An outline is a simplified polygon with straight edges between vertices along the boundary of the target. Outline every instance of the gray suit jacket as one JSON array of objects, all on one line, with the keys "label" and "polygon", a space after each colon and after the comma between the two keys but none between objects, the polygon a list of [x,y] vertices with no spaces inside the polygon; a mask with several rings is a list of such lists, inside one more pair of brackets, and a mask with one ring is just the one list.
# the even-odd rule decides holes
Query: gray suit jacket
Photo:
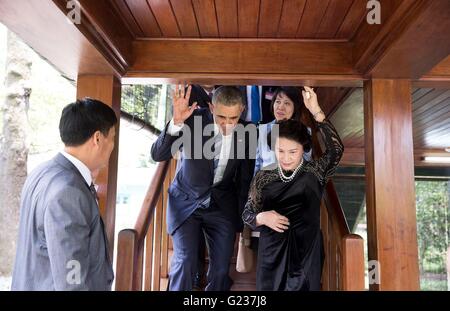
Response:
[{"label": "gray suit jacket", "polygon": [[51,160],[38,167],[28,176],[22,192],[18,244],[11,290],[110,290],[114,275],[108,253],[107,240],[95,198],[81,174],[75,166],[60,153]]}]

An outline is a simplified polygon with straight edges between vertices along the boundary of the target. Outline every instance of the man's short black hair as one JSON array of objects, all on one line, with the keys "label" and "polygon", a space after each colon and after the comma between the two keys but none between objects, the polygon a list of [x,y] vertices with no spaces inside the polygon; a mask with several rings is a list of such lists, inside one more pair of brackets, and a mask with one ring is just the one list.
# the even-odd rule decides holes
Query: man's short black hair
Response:
[{"label": "man's short black hair", "polygon": [[244,101],[242,93],[239,88],[238,88],[234,86],[221,86],[215,90],[212,100],[213,105],[214,104],[218,103],[227,106],[241,105],[244,106]]},{"label": "man's short black hair", "polygon": [[68,105],[63,109],[59,125],[60,135],[61,139],[65,145],[75,147],[84,144],[96,131],[100,131],[105,136],[107,136],[110,130],[118,121],[115,113],[113,109],[99,100],[88,98],[84,98]]}]

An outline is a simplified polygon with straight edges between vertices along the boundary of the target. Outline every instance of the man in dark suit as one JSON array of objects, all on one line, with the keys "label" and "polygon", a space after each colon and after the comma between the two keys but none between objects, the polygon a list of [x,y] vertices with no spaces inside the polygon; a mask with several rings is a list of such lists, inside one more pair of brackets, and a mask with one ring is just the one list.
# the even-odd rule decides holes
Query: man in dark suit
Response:
[{"label": "man in dark suit", "polygon": [[99,211],[93,177],[99,170],[107,165],[114,146],[116,117],[115,113],[110,107],[99,101],[91,99],[83,99],[64,107],[60,121],[60,136],[66,147],[51,160],[41,165],[28,176],[22,192],[18,244],[12,283],[12,290],[110,290],[114,275],[108,252],[108,247],[103,224]]},{"label": "man in dark suit", "polygon": [[255,118],[252,114],[252,101],[251,90],[252,86],[241,86],[239,87],[244,96],[245,109],[242,114],[241,118],[247,121],[251,121],[256,124],[257,123],[265,124],[274,120],[274,116],[271,110],[271,106],[272,98],[274,93],[277,88],[276,86],[257,86],[259,93],[258,99],[259,111],[259,116]]},{"label": "man in dark suit", "polygon": [[189,100],[189,105],[191,105],[195,103],[197,103],[197,107],[204,108],[209,108],[209,105],[212,101],[212,97],[215,90],[218,86],[210,85],[191,85],[191,94]]},{"label": "man in dark suit", "polygon": [[[236,233],[242,229],[240,216],[246,201],[254,167],[254,160],[249,159],[255,152],[249,149],[249,139],[240,139],[236,132],[237,124],[247,125],[239,119],[244,108],[241,92],[236,87],[224,86],[216,89],[209,109],[197,109],[196,103],[189,107],[190,86],[185,95],[184,88],[177,87],[174,92],[173,117],[152,147],[151,154],[154,161],[165,161],[171,159],[176,151],[182,149],[181,163],[178,172],[169,188],[169,197],[167,213],[167,226],[173,240],[174,252],[171,264],[169,290],[191,290],[197,269],[200,239],[206,238],[208,246],[209,265],[206,290],[229,290],[232,282],[228,274]],[[238,156],[239,150],[245,150],[244,156]],[[207,151],[214,149],[212,155]]]}]

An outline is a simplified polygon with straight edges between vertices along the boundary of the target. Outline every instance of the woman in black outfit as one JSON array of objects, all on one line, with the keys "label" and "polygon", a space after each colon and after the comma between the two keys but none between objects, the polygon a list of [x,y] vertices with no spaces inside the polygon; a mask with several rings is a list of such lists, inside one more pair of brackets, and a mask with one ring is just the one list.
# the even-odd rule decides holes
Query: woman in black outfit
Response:
[{"label": "woman in black outfit", "polygon": [[277,162],[271,169],[259,171],[253,179],[247,204],[243,214],[243,221],[254,229],[261,226],[261,232],[258,251],[257,278],[257,290],[285,290],[289,291],[308,290],[320,290],[321,273],[323,262],[323,244],[320,226],[320,204],[324,188],[328,178],[333,174],[343,153],[343,145],[336,131],[329,121],[325,120],[325,116],[317,101],[317,97],[312,88],[306,87],[303,93],[305,105],[315,119],[326,146],[326,151],[319,159],[308,162],[303,159],[303,153],[309,151],[311,147],[311,140],[306,127],[297,121],[291,120],[279,122],[279,134],[275,142],[275,150]]}]

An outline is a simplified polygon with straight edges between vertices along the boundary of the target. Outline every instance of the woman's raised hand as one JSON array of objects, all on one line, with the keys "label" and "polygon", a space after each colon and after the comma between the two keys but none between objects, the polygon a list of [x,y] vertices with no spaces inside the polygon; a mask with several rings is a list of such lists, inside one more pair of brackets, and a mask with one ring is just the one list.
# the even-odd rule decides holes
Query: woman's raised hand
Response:
[{"label": "woman's raised hand", "polygon": [[282,233],[289,228],[289,222],[288,218],[280,214],[273,210],[269,211],[267,211],[257,214],[256,219],[256,224],[257,226],[264,225],[271,228],[273,230],[277,232]]},{"label": "woman's raised hand", "polygon": [[314,117],[317,121],[322,122],[325,117],[325,116],[319,105],[317,97],[317,95],[314,91],[312,87],[304,86],[304,90],[302,92],[304,102],[306,107]]},{"label": "woman's raised hand", "polygon": [[196,102],[189,108],[189,100],[191,92],[191,86],[189,86],[185,94],[185,87],[182,85],[176,85],[175,89],[172,93],[173,99],[173,119],[175,125],[179,125],[183,123],[192,115],[193,111],[198,107]]}]

